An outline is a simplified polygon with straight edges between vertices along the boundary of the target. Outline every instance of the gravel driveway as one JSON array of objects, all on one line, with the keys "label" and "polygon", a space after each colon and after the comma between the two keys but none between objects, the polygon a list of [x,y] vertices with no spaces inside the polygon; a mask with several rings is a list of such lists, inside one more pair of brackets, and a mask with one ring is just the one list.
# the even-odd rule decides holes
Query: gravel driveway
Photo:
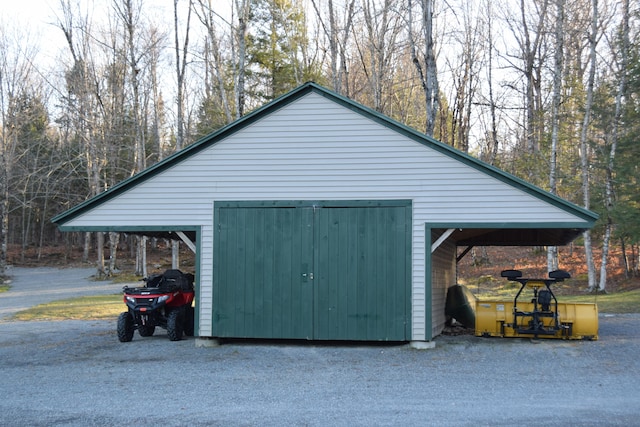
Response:
[{"label": "gravel driveway", "polygon": [[126,424],[144,426],[308,425],[313,426],[426,426],[493,426],[532,425],[627,426],[640,425],[640,315],[601,315],[599,342],[543,341],[535,343],[525,339],[480,338],[469,336],[438,336],[435,350],[414,350],[405,345],[293,343],[287,342],[235,342],[212,348],[196,347],[193,338],[171,343],[162,329],[154,337],[142,338],[136,335],[131,343],[118,343],[114,321],[0,322],[0,426],[112,426]]}]

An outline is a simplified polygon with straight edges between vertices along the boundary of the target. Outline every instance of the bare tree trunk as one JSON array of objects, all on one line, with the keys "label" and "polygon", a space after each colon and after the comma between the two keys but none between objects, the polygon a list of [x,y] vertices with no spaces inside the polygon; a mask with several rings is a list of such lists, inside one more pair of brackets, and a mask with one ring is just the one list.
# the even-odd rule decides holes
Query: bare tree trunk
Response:
[{"label": "bare tree trunk", "polygon": [[[185,79],[190,29],[190,23],[192,7],[192,0],[189,0],[187,20],[185,30],[184,41],[181,48],[179,43],[178,26],[178,19],[177,8],[178,0],[174,0],[174,20],[175,42],[176,71],[178,87],[177,94],[177,129],[176,150],[180,150],[184,144],[184,97]],[[178,255],[179,246],[173,243],[172,248],[172,259],[177,259]],[[182,49],[182,55],[179,54]],[[179,268],[177,266],[173,268]]]},{"label": "bare tree trunk", "polygon": [[366,32],[363,36],[362,47],[357,36],[353,38],[356,42],[361,61],[362,67],[367,78],[367,82],[373,96],[373,107],[377,112],[388,113],[385,109],[385,96],[392,91],[389,83],[393,81],[394,67],[392,61],[394,50],[397,46],[397,38],[402,28],[399,22],[399,15],[392,10],[393,0],[384,0],[380,11],[376,7],[376,3],[370,0],[365,0],[363,5],[364,13],[364,21]]},{"label": "bare tree trunk", "polygon": [[139,8],[134,11],[134,0],[123,0],[123,7],[117,8],[126,30],[126,39],[129,73],[132,91],[133,110],[131,113],[133,120],[134,131],[135,159],[135,166],[132,175],[145,169],[146,165],[146,156],[143,131],[142,126],[140,100],[140,75],[141,71],[135,42]]},{"label": "bare tree trunk", "polygon": [[141,240],[141,249],[142,267],[142,274],[143,278],[148,276],[147,261],[147,252],[146,248],[147,244],[147,240],[148,240],[146,236],[142,236],[140,240]]},{"label": "bare tree trunk", "polygon": [[489,36],[488,41],[488,73],[489,95],[491,126],[491,148],[490,152],[489,163],[493,165],[497,157],[499,147],[496,114],[496,103],[493,88],[493,31],[492,27],[493,17],[493,13],[491,9],[491,0],[487,1],[487,15],[488,19],[486,31],[487,31]]},{"label": "bare tree trunk", "polygon": [[[75,109],[75,130],[80,140],[84,143],[85,149],[83,154],[86,162],[86,172],[91,196],[95,196],[101,192],[101,166],[96,139],[94,133],[94,122],[92,115],[94,111],[91,98],[92,88],[87,58],[92,56],[89,53],[88,32],[88,24],[84,21],[77,23],[70,4],[60,0],[63,13],[62,19],[58,22],[58,26],[63,32],[73,60],[73,67],[70,71],[67,84],[69,93],[77,98]],[[96,233],[97,267],[97,274],[99,278],[105,274],[104,267],[104,255],[103,251],[104,239],[101,233]],[[88,262],[90,239],[90,235],[86,233],[83,260]],[[82,36],[78,41],[74,31],[79,28]]]},{"label": "bare tree trunk", "polygon": [[179,269],[180,264],[179,257],[179,241],[173,240],[171,241],[172,245],[172,268],[175,269]]},{"label": "bare tree trunk", "polygon": [[540,65],[536,71],[536,61],[538,58],[540,46],[543,41],[544,31],[544,25],[546,20],[548,0],[543,0],[541,5],[538,7],[538,19],[535,29],[535,35],[532,40],[531,32],[529,26],[526,6],[534,3],[520,0],[520,7],[521,21],[517,29],[513,29],[515,35],[517,30],[522,32],[521,38],[518,42],[522,55],[523,67],[521,70],[525,79],[525,89],[526,131],[527,151],[530,153],[535,153],[539,151],[539,135],[540,133],[537,107],[539,104],[536,100],[536,85],[540,84],[540,78],[538,76]]},{"label": "bare tree trunk", "polygon": [[151,81],[152,109],[153,121],[151,130],[153,141],[155,142],[157,153],[157,161],[161,161],[164,157],[164,133],[162,129],[164,121],[163,116],[163,103],[161,95],[160,84],[158,77],[158,69],[161,53],[157,46],[161,43],[160,42],[157,32],[154,32],[152,36],[153,38],[152,47],[150,51],[150,73]]},{"label": "bare tree trunk", "polygon": [[97,278],[104,278],[107,274],[105,270],[104,257],[104,233],[100,232],[96,232],[96,241],[97,259],[96,263],[97,271]]},{"label": "bare tree trunk", "polygon": [[178,0],[174,0],[174,25],[175,47],[176,70],[177,82],[177,125],[176,150],[180,150],[184,144],[184,96],[187,56],[189,41],[191,12],[192,10],[192,0],[189,0],[187,19],[183,44],[181,47],[179,42],[178,19]]},{"label": "bare tree trunk", "polygon": [[[551,194],[557,194],[557,183],[556,179],[557,169],[558,138],[560,121],[560,106],[562,91],[562,82],[564,62],[564,0],[556,0],[556,6],[557,10],[555,32],[555,52],[554,63],[553,86],[552,113],[552,127],[549,180],[550,190]],[[558,269],[558,252],[556,246],[549,246],[547,252],[547,271],[550,272]]]},{"label": "bare tree trunk", "polygon": [[480,20],[473,18],[470,4],[466,4],[462,19],[465,26],[462,28],[460,62],[453,67],[452,71],[455,89],[455,95],[452,105],[453,109],[451,120],[451,145],[466,153],[469,153],[469,139],[471,127],[471,115],[477,87],[478,71],[478,61],[482,48],[480,38],[482,31],[480,27]]},{"label": "bare tree trunk", "polygon": [[136,243],[136,255],[135,274],[141,276],[146,277],[148,276],[147,263],[147,253],[146,249],[147,237],[145,236],[139,236],[135,239]]},{"label": "bare tree trunk", "polygon": [[[589,167],[590,163],[589,158],[590,156],[587,142],[588,130],[591,121],[591,117],[596,69],[596,55],[598,24],[598,0],[592,0],[592,14],[591,31],[589,35],[589,73],[587,82],[586,95],[585,110],[580,137],[582,181],[583,204],[586,209],[590,209],[590,180]],[[591,231],[588,230],[583,233],[584,239],[584,244],[588,275],[588,290],[593,291],[596,285],[596,273],[591,238]]]},{"label": "bare tree trunk", "polygon": [[327,26],[320,9],[317,0],[312,0],[312,4],[316,13],[329,44],[330,72],[330,77],[334,91],[344,95],[349,96],[348,62],[347,57],[349,39],[352,29],[355,12],[355,0],[350,0],[344,4],[344,8],[345,12],[344,21],[340,22],[333,0],[328,0],[328,15],[329,25]]},{"label": "bare tree trunk", "polygon": [[120,236],[120,234],[115,232],[109,232],[109,252],[110,250],[109,262],[107,272],[107,276],[110,277],[113,275],[117,268],[117,252]]},{"label": "bare tree trunk", "polygon": [[422,35],[425,43],[423,55],[423,60],[421,60],[418,54],[418,47],[413,32],[413,0],[409,0],[408,5],[409,29],[409,40],[412,56],[413,63],[416,68],[423,89],[425,102],[426,118],[425,133],[430,136],[433,136],[436,123],[436,118],[439,108],[439,88],[437,74],[433,35],[433,0],[421,0],[421,15]]},{"label": "bare tree trunk", "polygon": [[250,0],[235,0],[236,9],[238,13],[238,26],[236,32],[236,37],[238,45],[238,49],[237,56],[235,56],[236,66],[234,71],[236,76],[235,83],[236,120],[244,115],[245,105],[245,89],[246,45],[250,15]]},{"label": "bare tree trunk", "polygon": [[[122,1],[122,5],[116,4],[116,10],[125,28],[125,41],[129,71],[129,76],[132,92],[132,100],[133,102],[131,114],[133,119],[134,133],[134,146],[135,160],[132,172],[132,175],[138,173],[146,168],[145,132],[143,126],[141,107],[141,98],[140,89],[142,74],[139,52],[140,46],[136,46],[136,33],[138,29],[138,24],[141,6],[139,3],[134,4],[136,0],[116,0],[116,2]],[[146,244],[140,244],[138,254],[141,259],[140,262],[143,266],[143,271],[146,271]]]},{"label": "bare tree trunk", "polygon": [[331,71],[334,90],[338,93],[342,93],[342,83],[339,70],[338,55],[339,50],[338,45],[338,33],[335,14],[332,0],[329,0],[328,5],[329,3],[329,41],[331,64]]},{"label": "bare tree trunk", "polygon": [[85,232],[87,233],[84,233],[82,262],[83,261],[85,263],[89,262],[89,254],[91,242],[91,233],[89,232]]},{"label": "bare tree trunk", "polygon": [[[11,173],[11,166],[12,164],[10,152],[13,145],[10,139],[4,108],[0,108],[0,112],[2,115],[2,120],[0,128],[0,156],[1,162],[0,166],[2,169],[0,172],[0,265],[0,277],[5,276],[7,265],[7,258],[9,231],[9,201],[10,197],[9,184]],[[5,91],[4,72],[0,72],[0,106],[4,106],[7,101],[5,95]],[[0,46],[3,50],[5,46]]]},{"label": "bare tree trunk", "polygon": [[9,188],[8,184],[9,178],[9,164],[5,155],[5,131],[3,125],[1,130],[2,134],[2,147],[0,147],[0,155],[2,171],[0,171],[0,189],[1,193],[0,212],[0,277],[4,276],[6,272],[7,264],[8,238],[9,226]]},{"label": "bare tree trunk", "polygon": [[213,69],[214,80],[218,90],[223,111],[225,115],[226,122],[230,123],[233,119],[229,102],[225,88],[224,77],[224,63],[222,59],[219,39],[216,30],[212,0],[197,0],[200,7],[200,13],[197,14],[201,22],[206,27],[208,38],[208,43],[206,47],[205,56],[206,63]]},{"label": "bare tree trunk", "polygon": [[629,258],[628,258],[626,245],[624,237],[621,237],[620,239],[621,255],[624,267],[624,271],[625,279],[629,279],[630,275],[630,267]]},{"label": "bare tree trunk", "polygon": [[50,183],[48,177],[45,186],[45,196],[43,209],[41,214],[39,235],[38,242],[38,251],[37,258],[39,262],[41,259],[42,251],[44,244],[45,225],[47,220],[46,216],[48,212],[49,194]]}]

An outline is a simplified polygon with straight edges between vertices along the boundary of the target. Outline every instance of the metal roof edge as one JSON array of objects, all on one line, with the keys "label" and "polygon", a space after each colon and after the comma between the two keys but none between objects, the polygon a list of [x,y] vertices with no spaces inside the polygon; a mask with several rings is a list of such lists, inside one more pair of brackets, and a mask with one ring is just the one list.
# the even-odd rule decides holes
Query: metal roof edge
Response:
[{"label": "metal roof edge", "polygon": [[566,222],[562,221],[546,222],[527,221],[519,222],[440,222],[430,222],[426,221],[425,225],[433,229],[445,228],[468,229],[510,229],[533,228],[545,229],[572,228],[586,230],[592,227],[592,223],[588,222],[583,223],[579,222]]}]

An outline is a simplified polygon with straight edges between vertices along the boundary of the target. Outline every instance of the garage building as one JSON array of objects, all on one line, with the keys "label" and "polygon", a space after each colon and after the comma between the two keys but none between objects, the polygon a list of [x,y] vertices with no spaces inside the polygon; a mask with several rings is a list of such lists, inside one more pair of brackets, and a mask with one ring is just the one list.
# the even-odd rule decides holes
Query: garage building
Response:
[{"label": "garage building", "polygon": [[457,246],[565,245],[593,226],[598,216],[314,83],[307,83],[97,196],[53,218],[62,231],[114,231],[162,236],[185,241],[196,253],[196,336],[270,339],[429,341],[442,332],[445,322],[444,306],[447,288],[456,284]]}]

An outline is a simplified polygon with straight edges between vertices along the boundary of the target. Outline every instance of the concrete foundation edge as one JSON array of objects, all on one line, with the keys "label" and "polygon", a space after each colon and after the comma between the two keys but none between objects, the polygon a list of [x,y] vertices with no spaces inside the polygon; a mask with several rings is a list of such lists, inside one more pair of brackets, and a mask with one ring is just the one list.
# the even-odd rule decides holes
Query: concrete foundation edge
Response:
[{"label": "concrete foundation edge", "polygon": [[433,341],[411,341],[410,344],[409,344],[411,348],[419,350],[424,350],[433,349],[436,347],[436,343]]},{"label": "concrete foundation edge", "polygon": [[220,342],[218,339],[209,337],[198,337],[195,341],[195,346],[199,348],[203,348],[216,347],[220,346]]}]

